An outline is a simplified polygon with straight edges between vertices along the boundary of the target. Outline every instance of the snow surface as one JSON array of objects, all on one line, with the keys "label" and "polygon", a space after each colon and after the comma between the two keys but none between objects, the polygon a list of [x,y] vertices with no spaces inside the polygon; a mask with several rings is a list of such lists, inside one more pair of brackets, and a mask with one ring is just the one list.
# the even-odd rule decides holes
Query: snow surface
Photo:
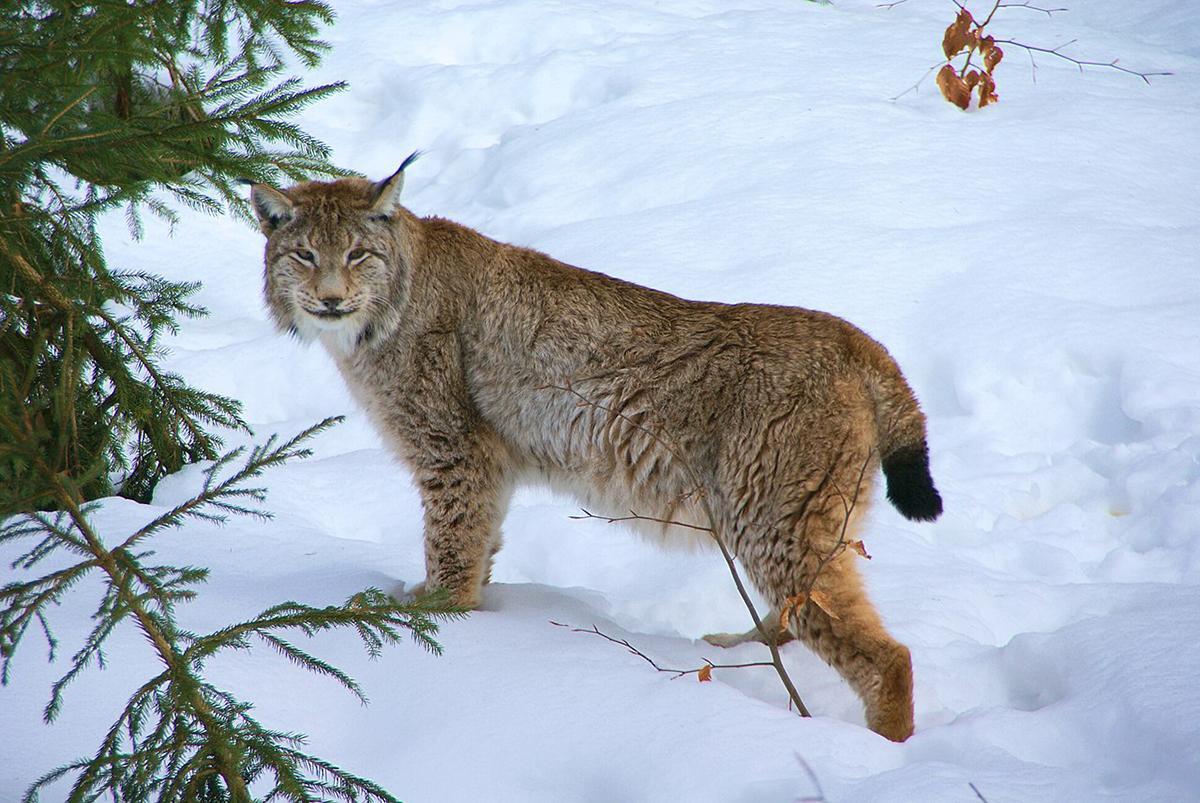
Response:
[{"label": "snow surface", "polygon": [[[517,496],[483,611],[444,627],[440,659],[407,645],[369,662],[350,638],[323,637],[315,647],[362,681],[369,707],[263,650],[210,663],[212,678],[253,700],[268,726],[308,733],[312,750],[414,801],[786,801],[816,794],[808,765],[829,801],[973,801],[1027,801],[1200,800],[1200,201],[1200,44],[1200,7],[1190,2],[1091,0],[1055,16],[1003,9],[995,32],[1089,58],[1175,73],[1148,86],[1130,76],[1038,58],[1035,83],[1028,58],[1014,47],[998,71],[1000,105],[965,115],[939,98],[931,82],[891,102],[937,61],[952,3],[915,0],[886,10],[871,2],[500,0],[389,3],[339,2],[331,54],[309,82],[349,79],[351,90],[308,111],[302,124],[334,146],[336,161],[379,178],[416,147],[428,152],[408,173],[407,204],[572,262],[693,298],[786,303],[831,311],[863,326],[896,355],[929,414],[933,470],[948,512],[936,525],[912,525],[878,499],[865,540],[875,559],[862,565],[875,601],[915,662],[917,734],[897,746],[864,729],[859,702],[831,669],[795,643],[783,653],[814,719],[796,717],[770,669],[717,670],[712,683],[668,679],[610,643],[549,624],[596,625],[672,666],[761,659],[752,644],[722,654],[697,639],[707,632],[746,629],[748,617],[715,553],[663,553],[616,526],[569,520],[576,506],[536,490]],[[292,433],[328,414],[349,419],[317,442],[317,456],[269,475],[274,522],[192,527],[157,540],[163,559],[212,567],[210,586],[182,614],[189,629],[213,628],[287,598],[325,605],[371,584],[391,589],[423,579],[419,501],[406,475],[384,451],[324,354],[273,334],[260,300],[260,235],[242,222],[184,213],[173,238],[156,228],[134,245],[115,220],[107,239],[114,264],[201,281],[211,318],[185,323],[166,364],[200,386],[239,397],[258,434]],[[114,638],[109,668],[76,681],[54,726],[39,721],[50,681],[65,669],[28,642],[0,696],[0,800],[12,800],[42,771],[92,751],[128,693],[154,666],[140,635],[129,627]],[[198,488],[195,466],[163,481],[151,506],[106,500],[96,522],[114,540]],[[85,634],[95,586],[79,588],[53,618],[66,652]]]}]

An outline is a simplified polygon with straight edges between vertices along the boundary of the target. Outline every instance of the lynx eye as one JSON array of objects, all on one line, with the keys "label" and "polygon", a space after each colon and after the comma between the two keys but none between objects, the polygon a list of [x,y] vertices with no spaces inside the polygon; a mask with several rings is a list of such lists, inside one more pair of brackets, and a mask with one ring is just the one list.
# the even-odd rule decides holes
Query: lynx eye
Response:
[{"label": "lynx eye", "polygon": [[364,249],[360,248],[356,248],[347,253],[347,261],[350,263],[355,263],[366,257],[369,253]]},{"label": "lynx eye", "polygon": [[316,256],[312,251],[300,249],[292,252],[291,256],[301,262],[309,266],[315,266],[316,262]]}]

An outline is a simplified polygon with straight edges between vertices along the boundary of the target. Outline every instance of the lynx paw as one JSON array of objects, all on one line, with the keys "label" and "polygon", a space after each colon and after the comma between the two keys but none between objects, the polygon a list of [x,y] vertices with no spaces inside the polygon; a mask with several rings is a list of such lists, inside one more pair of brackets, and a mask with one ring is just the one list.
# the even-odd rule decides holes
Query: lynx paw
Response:
[{"label": "lynx paw", "polygon": [[706,642],[714,646],[724,648],[731,648],[747,642],[756,640],[757,632],[755,629],[752,635],[748,633],[716,633],[704,635],[702,639]]},{"label": "lynx paw", "polygon": [[[449,592],[444,603],[449,607],[471,610],[475,610],[481,607],[482,599],[481,591],[460,590],[456,592]],[[416,601],[442,591],[441,589],[430,588],[423,582],[409,587],[402,583],[392,595],[396,600],[409,601]]]},{"label": "lynx paw", "polygon": [[[731,648],[746,643],[753,643],[766,644],[765,640],[757,628],[753,628],[744,633],[716,633],[703,636],[703,640],[712,645],[723,648]],[[775,630],[776,645],[781,645],[789,641],[793,640],[794,636],[788,631]]]}]

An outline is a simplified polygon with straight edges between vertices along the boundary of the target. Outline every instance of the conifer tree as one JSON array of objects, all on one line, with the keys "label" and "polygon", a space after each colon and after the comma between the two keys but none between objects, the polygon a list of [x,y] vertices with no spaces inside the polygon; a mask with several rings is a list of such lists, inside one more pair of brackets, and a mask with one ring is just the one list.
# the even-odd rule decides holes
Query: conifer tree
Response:
[{"label": "conifer tree", "polygon": [[[327,161],[328,150],[289,120],[301,108],[341,88],[341,83],[305,88],[294,78],[279,80],[287,57],[312,67],[325,47],[316,34],[333,16],[328,5],[308,0],[43,1],[0,3],[0,550],[14,555],[0,590],[0,683],[10,683],[10,662],[31,628],[45,637],[53,661],[59,646],[49,611],[86,577],[99,577],[103,589],[88,633],[53,688],[43,716],[51,723],[61,710],[68,686],[90,667],[104,666],[107,639],[121,625],[136,625],[163,668],[137,689],[93,755],[50,771],[28,789],[27,802],[68,780],[70,801],[395,801],[380,787],[305,751],[303,735],[272,730],[254,718],[253,706],[205,679],[204,662],[220,653],[264,644],[303,669],[325,675],[365,701],[364,692],[346,672],[310,651],[306,638],[330,629],[351,629],[373,657],[404,635],[436,653],[436,619],[459,614],[435,595],[403,604],[372,588],[325,608],[289,601],[207,634],[188,631],[177,618],[178,608],[195,597],[209,570],[154,562],[151,539],[192,519],[218,520],[229,514],[265,515],[255,504],[265,492],[246,484],[267,468],[307,454],[303,441],[333,423],[328,420],[289,441],[219,454],[220,428],[245,429],[236,400],[192,388],[160,367],[161,339],[183,317],[204,313],[188,300],[198,287],[108,265],[98,233],[101,216],[122,210],[135,236],[145,211],[173,222],[178,204],[215,213],[230,208],[248,217],[236,180],[276,181],[339,174]],[[130,533],[100,533],[92,526],[90,501],[113,491],[145,501],[159,477],[202,459],[211,461],[198,494]]]},{"label": "conifer tree", "polygon": [[[82,758],[47,772],[25,793],[25,803],[34,803],[49,785],[70,779],[70,801],[247,803],[251,800],[328,801],[397,803],[396,798],[376,784],[306,752],[303,735],[272,730],[252,716],[253,705],[205,680],[204,665],[213,655],[263,644],[277,651],[299,667],[329,677],[366,703],[365,693],[346,672],[310,652],[296,639],[339,628],[355,631],[373,658],[405,634],[436,654],[437,619],[463,613],[446,606],[445,596],[431,595],[403,604],[374,588],[355,594],[343,604],[317,607],[288,600],[247,619],[204,634],[192,633],[178,623],[178,607],[194,599],[209,570],[152,563],[151,539],[192,519],[220,521],[230,514],[267,516],[257,505],[264,497],[264,489],[246,484],[268,468],[309,454],[303,442],[335,422],[331,418],[281,444],[273,438],[252,450],[236,449],[208,466],[200,493],[117,540],[97,532],[68,475],[56,474],[45,460],[34,458],[30,470],[40,476],[62,510],[11,516],[0,523],[0,549],[19,549],[11,565],[17,579],[0,587],[0,684],[10,683],[11,661],[31,627],[44,635],[53,661],[59,646],[49,613],[86,576],[99,576],[103,588],[90,632],[71,657],[69,670],[53,685],[43,718],[51,724],[61,711],[67,687],[90,667],[104,665],[106,641],[123,622],[139,627],[163,668],[135,691],[91,758]],[[0,426],[18,438],[33,436],[0,411]],[[57,568],[39,575],[47,561]]]},{"label": "conifer tree", "polygon": [[68,477],[79,502],[117,492],[140,501],[148,498],[155,481],[186,463],[218,457],[218,428],[246,428],[235,400],[195,389],[159,366],[161,336],[174,330],[179,317],[204,313],[188,300],[198,284],[170,282],[152,274],[124,271],[106,262],[97,227],[99,216],[122,208],[135,235],[144,211],[174,221],[173,203],[217,213],[227,206],[246,214],[235,183],[238,177],[269,181],[337,172],[326,162],[327,149],[288,119],[308,104],[341,88],[340,84],[303,88],[297,78],[279,80],[287,54],[311,67],[325,48],[317,29],[333,17],[324,3],[239,0],[128,1],[87,3],[47,0],[0,5],[0,412],[33,439],[0,432],[0,515],[61,506],[32,461],[43,458],[54,474]]}]

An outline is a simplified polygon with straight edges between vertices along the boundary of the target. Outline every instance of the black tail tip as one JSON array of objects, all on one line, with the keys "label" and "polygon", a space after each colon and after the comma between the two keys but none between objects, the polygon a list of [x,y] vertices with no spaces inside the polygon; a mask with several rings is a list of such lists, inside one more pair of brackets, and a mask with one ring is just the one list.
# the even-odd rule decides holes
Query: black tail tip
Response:
[{"label": "black tail tip", "polygon": [[923,446],[900,450],[882,459],[882,467],[887,483],[887,498],[905,518],[915,521],[935,521],[943,511],[943,503],[930,475],[927,449]]}]

